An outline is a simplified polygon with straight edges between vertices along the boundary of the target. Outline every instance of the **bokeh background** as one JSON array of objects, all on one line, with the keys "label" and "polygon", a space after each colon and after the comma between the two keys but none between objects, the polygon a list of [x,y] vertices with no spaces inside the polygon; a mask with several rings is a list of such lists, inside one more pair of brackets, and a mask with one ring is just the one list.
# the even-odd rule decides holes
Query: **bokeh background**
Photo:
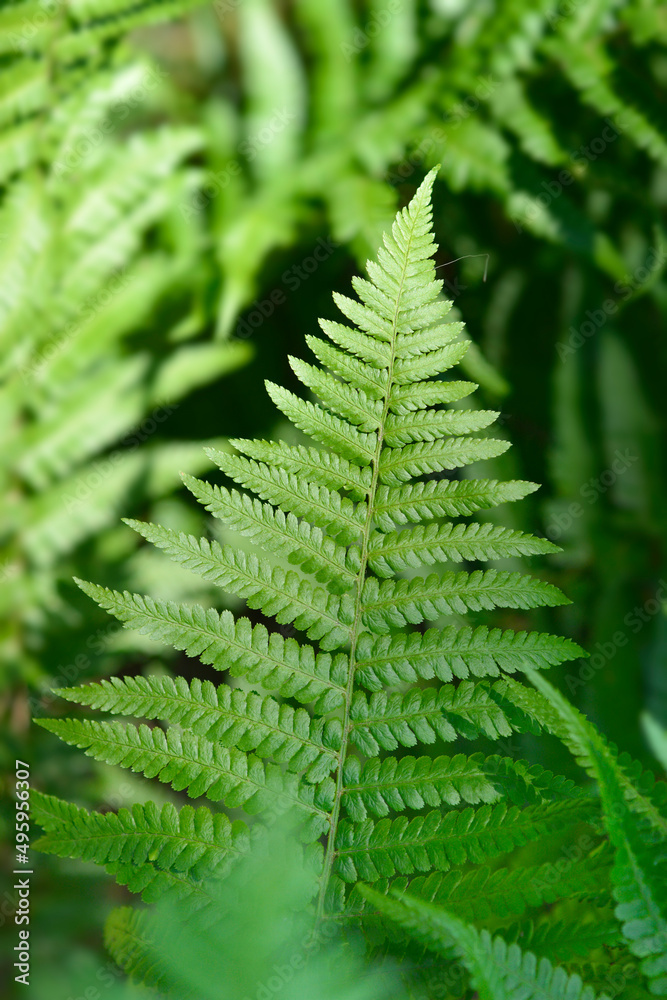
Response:
[{"label": "bokeh background", "polygon": [[[72,576],[160,596],[220,604],[217,596],[142,545],[120,518],[150,519],[199,533],[211,530],[180,487],[179,472],[209,473],[203,445],[228,438],[285,433],[263,389],[264,377],[292,384],[287,353],[306,356],[305,337],[320,315],[334,317],[331,289],[344,290],[430,166],[441,165],[434,194],[439,273],[473,344],[465,364],[480,405],[500,410],[500,428],[515,447],[475,473],[543,482],[542,490],[493,519],[547,535],[564,550],[534,568],[568,592],[573,605],[530,614],[530,627],[565,633],[591,651],[592,659],[552,671],[556,683],[620,746],[651,765],[639,719],[646,710],[667,725],[667,598],[665,470],[667,255],[667,8],[657,0],[222,0],[6,0],[0,8],[0,690],[4,842],[11,838],[13,759],[29,760],[35,786],[96,808],[111,809],[145,798],[164,799],[165,789],[95,764],[30,724],[31,716],[62,711],[50,688],[119,672],[152,670],[205,671],[111,622],[76,589]],[[33,855],[33,985],[20,993],[29,1000],[112,997],[101,938],[104,915],[126,896],[95,869]],[[556,746],[524,740],[504,749],[566,771],[571,765]],[[14,943],[12,880],[5,878],[0,906],[3,945]],[[503,613],[497,624],[529,626],[520,613]]]}]

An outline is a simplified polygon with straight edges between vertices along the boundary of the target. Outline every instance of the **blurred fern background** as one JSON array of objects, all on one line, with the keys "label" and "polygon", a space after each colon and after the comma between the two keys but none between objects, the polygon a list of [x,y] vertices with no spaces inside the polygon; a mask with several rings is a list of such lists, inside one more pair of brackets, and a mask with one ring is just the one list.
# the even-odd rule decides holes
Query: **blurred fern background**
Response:
[{"label": "blurred fern background", "polygon": [[[30,727],[30,717],[50,709],[49,688],[110,674],[165,669],[165,649],[118,629],[72,586],[72,575],[159,596],[213,601],[197,580],[169,571],[119,521],[130,515],[201,534],[200,518],[182,489],[179,473],[208,471],[203,445],[277,431],[262,378],[294,382],[285,356],[304,353],[303,336],[331,312],[330,289],[345,287],[430,167],[442,164],[434,194],[439,273],[475,344],[465,361],[482,405],[500,409],[514,449],[486,465],[484,475],[542,481],[545,487],[515,510],[494,510],[488,518],[546,535],[565,549],[543,569],[575,602],[532,617],[531,627],[566,635],[590,650],[592,659],[552,671],[552,679],[610,738],[648,764],[652,760],[639,723],[643,710],[667,724],[667,598],[665,470],[667,255],[667,8],[657,0],[217,0],[5,0],[0,10],[0,696],[3,767],[9,778],[15,756],[31,762],[34,780],[66,796],[74,784],[81,803],[115,809],[146,793]],[[108,960],[100,944],[103,915],[125,898],[95,872],[41,858],[33,892],[41,977],[22,995],[68,999],[79,980],[110,996],[97,974]],[[541,746],[540,761],[563,771],[570,766],[561,749]],[[496,614],[498,625],[526,627],[519,612]],[[11,921],[12,901],[4,896],[0,921]]]}]

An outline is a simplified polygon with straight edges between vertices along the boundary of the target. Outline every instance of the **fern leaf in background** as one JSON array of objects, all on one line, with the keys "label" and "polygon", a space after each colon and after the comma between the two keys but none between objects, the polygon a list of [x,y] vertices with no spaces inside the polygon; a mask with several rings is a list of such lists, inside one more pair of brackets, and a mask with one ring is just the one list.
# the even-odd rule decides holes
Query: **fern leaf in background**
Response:
[{"label": "fern leaf in background", "polygon": [[407,930],[410,935],[428,948],[447,954],[454,950],[462,959],[469,971],[471,983],[481,1000],[508,1000],[520,996],[528,1000],[560,1000],[565,997],[575,1000],[595,1000],[596,994],[592,987],[584,985],[579,974],[569,975],[563,967],[554,968],[546,958],[537,959],[532,953],[523,954],[517,944],[507,945],[501,937],[492,938],[488,931],[478,932],[472,925],[467,925],[447,912],[422,901],[405,896],[398,900],[392,900],[374,893],[370,890],[364,890],[364,895],[385,913]]},{"label": "fern leaf in background", "polygon": [[[540,675],[529,671],[530,679],[544,697],[544,710],[554,712],[547,726],[564,740],[582,765],[595,777],[600,792],[604,826],[616,853],[610,881],[618,925],[613,924],[608,910],[589,913],[589,921],[576,924],[572,912],[559,927],[550,916],[539,925],[523,924],[517,935],[536,950],[529,952],[461,919],[457,912],[467,915],[456,895],[430,892],[428,901],[395,888],[385,895],[366,885],[359,890],[368,905],[401,930],[411,940],[450,960],[457,955],[470,973],[470,984],[484,1000],[508,1000],[517,996],[528,998],[572,998],[665,996],[667,992],[667,927],[664,902],[667,897],[667,838],[664,785],[653,787],[650,775],[636,776],[642,771],[605,742],[595,728]],[[604,944],[614,957],[583,965],[580,957],[597,951]],[[569,858],[560,873],[559,884],[566,880],[573,863]],[[554,954],[575,964],[575,972],[566,965],[553,965]],[[505,873],[516,884],[519,872]],[[567,942],[568,935],[576,933],[577,944]],[[541,881],[534,873],[533,886]],[[586,912],[579,906],[578,919]]]},{"label": "fern leaf in background", "polygon": [[[653,995],[667,996],[667,815],[664,810],[665,794],[659,795],[658,802],[649,792],[628,783],[621,760],[596,732],[591,724],[542,678],[535,676],[532,681],[554,707],[564,726],[564,738],[582,764],[591,770],[599,786],[606,826],[615,849],[615,862],[612,877],[616,902],[615,912],[630,951],[641,960],[640,966]],[[655,790],[664,792],[664,783]]]},{"label": "fern leaf in background", "polygon": [[[26,153],[1,168],[0,226],[3,288],[0,300],[0,394],[4,425],[0,543],[0,605],[2,609],[3,689],[20,680],[43,689],[71,666],[63,658],[62,620],[80,625],[79,644],[84,648],[92,627],[79,610],[73,612],[63,594],[73,568],[90,565],[90,543],[113,548],[116,517],[131,504],[154,503],[178,490],[177,464],[196,472],[207,467],[200,442],[160,440],[160,435],[189,393],[244,364],[250,353],[246,344],[187,343],[207,325],[195,298],[205,243],[201,225],[184,225],[176,206],[196,189],[199,172],[190,164],[205,142],[202,128],[171,125],[141,132],[138,123],[165,106],[165,74],[155,62],[125,52],[113,61],[109,45],[128,31],[127,18],[117,5],[86,5],[45,13],[32,4],[15,4],[4,11],[2,147],[6,155],[22,143]],[[176,8],[156,4],[131,13],[134,21],[174,15]]]}]

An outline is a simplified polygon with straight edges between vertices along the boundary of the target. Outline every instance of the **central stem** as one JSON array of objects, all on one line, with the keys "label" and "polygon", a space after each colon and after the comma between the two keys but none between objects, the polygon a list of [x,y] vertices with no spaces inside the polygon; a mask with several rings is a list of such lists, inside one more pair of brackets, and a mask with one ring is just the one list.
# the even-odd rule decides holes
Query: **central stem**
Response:
[{"label": "central stem", "polygon": [[383,445],[385,424],[388,415],[395,360],[397,330],[401,299],[407,271],[412,233],[410,233],[396,297],[390,344],[391,348],[383,410],[378,431],[375,453],[371,463],[373,469],[372,480],[368,490],[367,513],[361,538],[361,557],[356,586],[355,613],[350,635],[349,675],[347,681],[343,725],[343,733],[338,760],[336,787],[319,894],[317,910],[317,923],[324,918],[326,896],[335,858],[335,846],[344,786],[344,764],[346,759],[351,727],[350,717],[356,666],[356,650],[362,622],[362,596],[367,571],[369,542],[373,523],[373,515],[379,476],[380,458]]}]

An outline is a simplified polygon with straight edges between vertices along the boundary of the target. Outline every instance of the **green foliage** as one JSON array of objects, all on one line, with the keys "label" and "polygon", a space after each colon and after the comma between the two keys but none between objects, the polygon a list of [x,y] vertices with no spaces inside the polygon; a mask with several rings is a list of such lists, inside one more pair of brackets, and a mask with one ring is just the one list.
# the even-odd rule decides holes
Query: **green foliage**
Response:
[{"label": "green foliage", "polygon": [[[413,881],[407,893],[384,883],[382,892],[363,884],[357,889],[367,905],[400,928],[410,938],[451,963],[456,955],[469,972],[471,985],[484,1000],[508,1000],[515,997],[536,998],[566,997],[594,999],[603,985],[603,996],[641,997],[650,995],[663,996],[667,990],[667,925],[664,904],[667,893],[667,836],[664,811],[658,812],[646,791],[651,782],[629,779],[627,761],[619,757],[594,728],[541,674],[528,673],[560,723],[561,735],[582,765],[595,777],[600,793],[604,825],[614,850],[613,869],[598,870],[597,877],[609,881],[617,924],[612,921],[608,903],[604,911],[580,907],[560,924],[547,915],[537,924],[523,923],[510,932],[512,943],[466,921],[486,915],[470,908],[470,884],[464,904],[459,896],[430,879],[428,892],[420,882],[415,895]],[[496,872],[520,894],[528,870]],[[550,900],[558,898],[571,874],[567,865]],[[585,871],[578,871],[575,892],[587,896]],[[554,960],[580,963],[583,974],[569,970],[568,965],[554,965]],[[487,906],[493,907],[492,881],[485,882]],[[598,959],[581,965],[581,957],[604,956],[604,964]],[[563,803],[558,803],[552,815],[555,822]],[[456,845],[465,851],[465,832]],[[586,865],[590,874],[596,866],[590,857]],[[637,983],[638,978],[647,983],[648,993]],[[531,888],[541,881],[533,872]],[[370,874],[366,871],[366,881],[377,881]],[[592,981],[584,985],[585,972]]]},{"label": "green foliage", "polygon": [[613,751],[608,748],[589,722],[543,679],[536,676],[533,681],[555,707],[565,726],[567,740],[576,755],[593,773],[599,786],[606,826],[615,849],[615,862],[612,877],[617,905],[615,911],[630,951],[641,960],[640,966],[649,983],[651,993],[660,996],[667,995],[667,853],[667,817],[657,811],[655,803],[634,786],[630,787]]},{"label": "green foliage", "polygon": [[[39,844],[40,849],[64,856],[71,855],[102,864],[121,883],[151,901],[170,895],[179,897],[188,881],[196,884],[212,874],[230,866],[230,861],[248,852],[248,839],[244,824],[233,824],[222,814],[212,815],[208,809],[185,806],[177,811],[170,802],[159,809],[152,803],[105,814],[94,813],[54,798],[36,793],[32,805],[32,812],[46,832]],[[203,887],[197,886],[200,896],[206,899]]]},{"label": "green foliage", "polygon": [[[424,167],[441,162],[437,210],[447,236],[437,266],[471,252],[488,253],[489,281],[481,285],[482,261],[464,260],[441,272],[454,296],[476,284],[465,304],[475,343],[460,360],[492,410],[513,382],[512,418],[532,428],[511,458],[488,463],[491,476],[547,480],[546,533],[566,549],[553,571],[561,585],[574,565],[580,569],[576,608],[544,617],[542,626],[603,648],[643,591],[642,604],[657,589],[655,551],[665,544],[660,507],[665,470],[650,436],[662,420],[662,364],[653,333],[664,298],[661,206],[665,143],[658,105],[664,90],[664,25],[659,5],[520,3],[506,6],[407,4],[387,14],[375,0],[352,5],[294,3],[287,14],[269,0],[245,3],[62,4],[45,13],[38,4],[12,3],[2,11],[0,95],[3,286],[11,312],[5,358],[9,397],[3,407],[12,446],[4,450],[0,598],[5,625],[3,655],[13,676],[39,684],[69,665],[68,635],[78,651],[102,625],[67,588],[72,573],[91,578],[99,561],[115,562],[114,587],[145,588],[155,571],[126,558],[130,544],[111,528],[120,512],[161,519],[160,499],[173,493],[175,469],[206,470],[197,439],[211,417],[182,408],[152,448],[134,449],[135,432],[159,403],[184,399],[198,386],[243,361],[259,315],[262,370],[273,371],[326,286],[348,248],[361,264],[393,216],[397,199]],[[642,710],[632,669],[649,629],[635,635],[633,617],[626,647],[618,649],[595,696],[604,730],[621,740],[614,706],[626,703]],[[398,386],[394,401],[414,413],[416,424],[400,433],[420,434],[420,406],[455,401],[468,391],[462,381]],[[364,392],[377,401],[377,370],[313,337],[323,364],[354,366]],[[511,531],[534,530],[539,521],[535,505],[514,516],[483,502],[484,521]],[[400,478],[428,460],[429,442],[416,439],[411,466],[387,486],[386,526],[405,502]],[[311,276],[300,268],[317,235],[332,231],[342,249]],[[441,494],[471,488],[466,482],[422,484],[428,517],[464,513],[439,504]],[[617,450],[637,457],[611,487],[581,494],[616,461]],[[255,308],[273,290],[289,301],[276,320]],[[270,428],[268,411],[258,403],[258,416],[243,418],[240,435]],[[182,341],[214,330],[240,334],[236,344]],[[580,673],[567,673],[568,691],[583,705],[587,695]],[[148,26],[180,17],[169,46]],[[661,718],[661,687],[650,679],[646,699]],[[661,657],[657,627],[651,625],[651,678]],[[113,461],[114,473],[97,485],[99,457]],[[43,289],[46,304],[37,316],[29,289]],[[98,676],[119,662],[105,655],[94,664]],[[625,744],[643,758],[638,728]],[[187,527],[187,514],[179,504],[173,526]],[[294,274],[309,295],[290,295]],[[313,378],[313,369],[297,358],[301,378]],[[67,339],[73,320],[89,330]],[[77,376],[63,363],[78,357]]]},{"label": "green foliage", "polygon": [[[573,606],[537,609],[531,634],[526,615],[510,607],[430,630],[373,636],[359,679],[350,739],[394,754],[462,754],[456,740],[497,733],[503,753],[521,753],[561,770],[556,743],[527,741],[515,733],[539,731],[544,706],[497,672],[548,665],[574,701],[645,764],[661,747],[655,727],[644,738],[635,720],[645,708],[664,726],[664,515],[665,471],[656,436],[664,422],[665,365],[658,332],[664,305],[665,77],[665,16],[658,2],[463,4],[434,0],[391,7],[380,0],[271,2],[31,3],[8,0],[0,13],[0,218],[3,455],[0,548],[1,686],[14,685],[14,707],[0,691],[6,740],[25,748],[48,789],[65,795],[76,776],[79,800],[96,805],[126,780],[28,732],[29,707],[47,710],[50,678],[67,685],[120,667],[133,675],[185,637],[195,657],[198,625],[206,618],[204,660],[240,632],[224,667],[244,689],[269,682],[260,704],[312,711],[308,691],[318,691],[317,725],[345,701],[345,657],[264,630],[267,620],[250,610],[246,621],[209,610],[214,585],[175,566],[171,572],[115,522],[121,512],[197,536],[197,520],[175,493],[179,468],[200,476],[211,466],[199,446],[208,429],[236,431],[245,451],[229,456],[216,441],[214,464],[238,460],[277,468],[358,503],[367,495],[367,471],[339,455],[302,446],[252,392],[260,373],[300,390],[282,360],[290,352],[300,379],[363,434],[374,433],[383,372],[325,339],[307,338],[318,361],[365,392],[366,401],[302,359],[300,331],[311,326],[325,291],[347,278],[350,251],[361,265],[423,168],[442,163],[435,194],[436,228],[444,237],[436,262],[450,296],[460,296],[474,345],[449,344],[467,376],[481,385],[473,403],[489,413],[511,391],[501,422],[519,447],[485,461],[485,479],[403,479],[433,458],[424,408],[452,403],[456,421],[471,384],[439,379],[394,386],[394,427],[411,466],[395,465],[395,481],[376,487],[375,526],[387,535],[407,524],[408,537],[374,553],[373,574],[410,576],[433,551],[420,543],[429,521],[478,514],[480,525],[524,536],[540,525],[565,551],[550,560],[549,578],[576,599]],[[358,567],[341,562],[347,543],[318,524],[312,500],[278,478],[294,506],[286,515],[252,485],[226,489],[189,479],[249,549],[270,530],[274,554],[337,597],[347,594]],[[163,645],[156,633],[125,638],[70,586],[72,575],[150,594],[184,622]],[[271,746],[282,768],[308,760],[280,728],[269,737],[246,702],[242,749]],[[247,344],[205,340],[213,330],[256,340],[256,367],[212,394],[193,392],[247,357]],[[505,763],[501,790],[523,806],[539,797],[529,779]],[[560,630],[596,654],[573,667],[550,651]],[[209,688],[184,718],[204,739],[214,720]],[[459,542],[436,525],[441,561]],[[65,934],[66,920],[39,904],[42,919]],[[547,488],[523,505],[503,503],[530,493],[532,478]],[[376,716],[370,696],[391,686],[388,704]],[[638,777],[625,760],[618,780],[626,791]],[[286,434],[287,442],[250,442],[249,436]],[[321,261],[316,236],[335,235]],[[284,297],[280,308],[261,311],[276,290]],[[329,754],[306,765],[323,774]],[[539,919],[535,934],[559,940]],[[449,263],[474,251],[488,258]],[[180,662],[192,690],[192,663]],[[439,467],[458,457],[442,450]],[[584,978],[594,981],[599,955]]]},{"label": "green foliage", "polygon": [[[446,616],[500,607],[529,608],[562,604],[567,600],[555,586],[500,567],[399,577],[378,556],[405,540],[413,570],[459,559],[462,539],[470,539],[465,562],[554,549],[529,535],[449,522],[388,529],[375,519],[376,493],[393,482],[400,462],[406,471],[401,489],[422,499],[424,481],[412,483],[414,444],[384,432],[412,419],[401,403],[392,423],[394,388],[422,384],[448,362],[442,352],[452,334],[431,259],[431,173],[396,221],[366,279],[354,281],[361,302],[338,298],[347,316],[362,327],[335,328],[339,343],[373,361],[384,387],[373,398],[352,375],[339,382],[324,371],[323,406],[270,386],[271,395],[302,430],[331,451],[281,444],[235,442],[239,456],[218,455],[223,472],[260,498],[186,478],[189,488],[208,509],[254,545],[221,544],[150,524],[129,522],[176,561],[247,602],[248,617],[159,601],[82,582],[81,587],[126,624],[176,646],[231,677],[220,684],[159,676],[120,678],[59,691],[67,700],[96,709],[168,723],[167,728],[76,718],[41,719],[39,724],[98,760],[121,766],[270,823],[287,810],[297,819],[308,865],[315,873],[313,908],[321,921],[367,920],[357,885],[372,880],[383,894],[404,886],[428,898],[484,901],[485,913],[508,917],[552,899],[600,894],[600,871],[608,877],[609,861],[594,835],[573,879],[550,884],[551,861],[506,872],[489,872],[488,864],[532,843],[556,843],[559,835],[599,823],[596,803],[570,783],[509,757],[474,754],[431,758],[387,755],[387,751],[458,738],[495,740],[553,722],[553,713],[525,688],[498,677],[501,671],[531,670],[581,655],[576,644],[551,636],[455,626],[395,632]],[[211,908],[202,897],[199,870],[226,864],[249,842],[243,820],[234,829],[198,811],[142,807],[107,820],[47,797],[37,800],[46,834],[39,845],[47,852],[96,860],[148,900],[168,884],[195,910]],[[461,464],[493,438],[469,436],[489,422],[464,409],[461,421],[446,420],[450,410],[423,408],[424,443],[434,446],[425,469],[447,450]],[[501,485],[481,480],[476,493],[496,501],[525,493],[527,484]],[[265,626],[252,612],[306,634],[297,641]],[[321,481],[282,467],[282,456],[322,472]],[[462,683],[422,687],[420,679],[453,679]],[[418,359],[420,366],[401,367],[401,358]],[[411,688],[397,691],[394,682],[408,678]],[[364,415],[350,416],[352,396]]]},{"label": "green foliage", "polygon": [[[82,613],[69,608],[65,592],[74,567],[81,571],[102,551],[117,549],[115,526],[119,512],[161,500],[179,488],[177,466],[196,472],[207,468],[199,440],[167,441],[160,433],[188,394],[248,361],[248,345],[192,342],[208,322],[199,302],[206,235],[200,223],[186,223],[177,207],[196,190],[200,172],[191,164],[207,142],[202,127],[173,123],[151,129],[141,128],[151,116],[162,115],[169,102],[168,75],[150,59],[125,49],[121,41],[130,28],[173,16],[196,5],[187,3],[120,4],[96,3],[42,5],[28,2],[9,5],[0,16],[0,47],[3,57],[0,88],[0,253],[4,285],[0,301],[0,407],[3,417],[2,508],[0,512],[0,607],[2,611],[3,683],[28,680],[35,686],[57,671],[63,620],[80,624],[82,645],[92,629]],[[130,561],[120,575],[137,577]]]}]

